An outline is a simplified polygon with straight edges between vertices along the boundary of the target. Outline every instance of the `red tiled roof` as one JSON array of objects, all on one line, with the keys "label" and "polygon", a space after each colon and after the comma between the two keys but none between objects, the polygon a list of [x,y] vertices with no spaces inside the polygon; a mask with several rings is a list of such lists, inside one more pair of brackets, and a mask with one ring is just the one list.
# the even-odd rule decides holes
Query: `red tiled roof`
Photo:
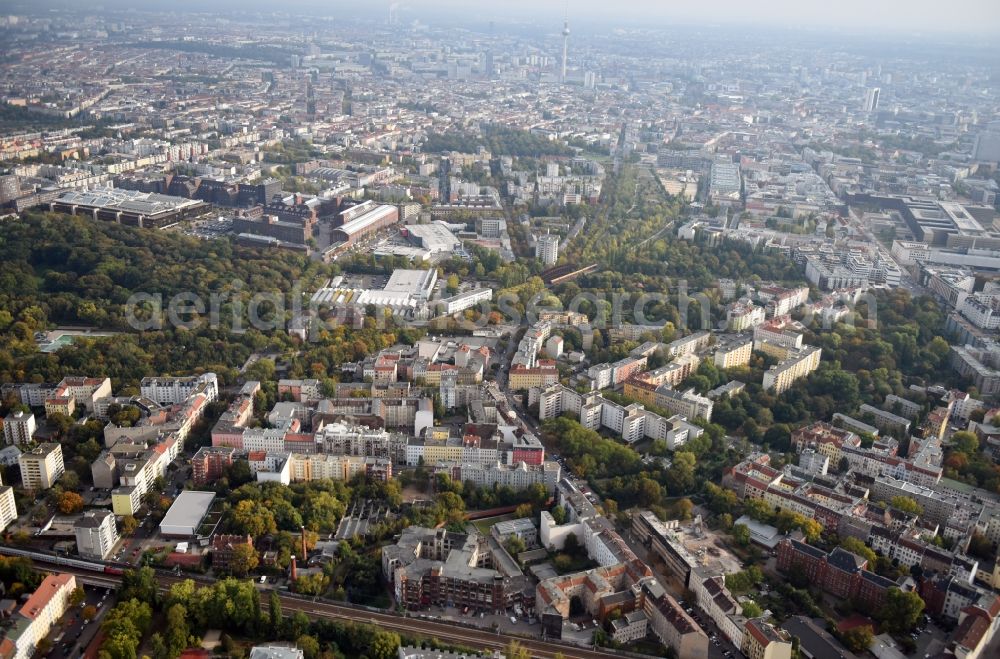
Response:
[{"label": "red tiled roof", "polygon": [[20,613],[30,619],[34,620],[39,613],[49,604],[54,596],[64,587],[74,581],[74,576],[67,574],[54,574],[46,577],[35,591],[28,599],[22,607]]}]

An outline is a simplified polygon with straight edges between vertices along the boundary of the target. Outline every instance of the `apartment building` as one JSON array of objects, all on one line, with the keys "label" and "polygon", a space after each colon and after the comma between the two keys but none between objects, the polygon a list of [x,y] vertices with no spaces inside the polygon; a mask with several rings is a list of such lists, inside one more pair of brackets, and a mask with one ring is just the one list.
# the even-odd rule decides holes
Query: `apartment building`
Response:
[{"label": "apartment building", "polygon": [[727,311],[727,327],[730,332],[745,332],[765,322],[766,318],[765,309],[748,301],[739,301],[731,305]]},{"label": "apartment building", "polygon": [[115,514],[125,516],[130,515],[134,516],[141,509],[143,493],[141,489],[134,486],[123,486],[113,489],[111,495],[112,501],[112,509]]},{"label": "apartment building", "polygon": [[403,434],[389,432],[383,429],[374,429],[364,426],[336,422],[324,426],[315,436],[316,446],[324,453],[352,456],[388,458],[399,461],[406,453],[408,437]]},{"label": "apartment building", "polygon": [[769,356],[780,362],[785,360],[796,354],[801,349],[792,347],[781,343],[771,341],[767,339],[764,339],[755,341],[754,346],[754,350]]},{"label": "apartment building", "polygon": [[296,419],[283,422],[280,426],[273,428],[251,428],[243,430],[242,443],[242,450],[249,452],[263,451],[268,452],[284,452],[286,435],[298,433],[301,423]]},{"label": "apartment building", "polygon": [[649,626],[664,645],[673,649],[677,656],[692,659],[707,659],[708,655],[709,640],[704,631],[684,610],[674,598],[664,592],[658,597],[646,596],[643,609],[649,620]]},{"label": "apartment building", "polygon": [[541,260],[545,266],[554,266],[558,260],[559,246],[559,237],[555,235],[547,234],[538,237],[536,241],[535,258]]},{"label": "apartment building", "polygon": [[747,621],[742,616],[742,607],[726,587],[724,576],[719,575],[707,577],[703,577],[701,573],[695,572],[689,581],[689,586],[694,594],[698,605],[716,625],[725,637],[736,647],[742,647],[743,643],[744,628]]},{"label": "apartment building", "polygon": [[780,316],[760,325],[754,327],[753,337],[755,345],[754,349],[759,351],[758,342],[767,341],[790,348],[798,349],[803,347],[803,337],[806,330],[805,326],[787,316]]},{"label": "apartment building", "polygon": [[51,488],[65,471],[62,448],[59,443],[41,443],[31,450],[22,453],[19,458],[19,463],[22,481],[22,485],[26,490],[34,492]]},{"label": "apartment building", "polygon": [[869,449],[843,447],[841,451],[843,458],[846,458],[850,468],[860,473],[874,477],[883,476],[904,481],[922,487],[932,487],[938,483],[942,477],[944,471],[941,467],[922,463],[918,464],[908,459],[899,458],[895,454],[895,444],[892,451],[879,450],[876,445]]},{"label": "apartment building", "polygon": [[757,298],[766,303],[766,309],[768,317],[775,318],[785,316],[795,309],[803,305],[808,301],[809,293],[808,287],[803,286],[790,289],[778,287],[762,287],[757,290]]},{"label": "apartment building", "polygon": [[77,586],[76,578],[70,574],[52,574],[47,576],[13,616],[4,638],[0,643],[0,655],[12,659],[28,659],[35,654],[40,643],[49,633],[52,628],[68,609],[70,604],[70,596]]},{"label": "apartment building", "polygon": [[916,419],[922,411],[922,405],[904,398],[897,396],[894,394],[890,394],[885,397],[883,405],[884,409],[912,421]]},{"label": "apartment building", "polygon": [[696,354],[684,354],[676,357],[668,364],[657,369],[637,374],[633,376],[657,386],[666,385],[672,387],[676,387],[696,370],[701,362]]},{"label": "apartment building", "polygon": [[55,388],[45,400],[44,405],[47,417],[53,414],[62,414],[66,416],[72,416],[78,405],[83,407],[87,412],[94,413],[97,400],[107,397],[112,395],[111,382],[109,378],[91,378],[74,376],[64,378]]},{"label": "apartment building", "polygon": [[898,587],[896,582],[878,575],[867,569],[867,560],[837,546],[829,554],[804,542],[785,537],[777,546],[777,567],[781,572],[799,571],[815,586],[839,598],[856,600],[865,611],[875,611],[883,604],[889,589]]},{"label": "apartment building", "polygon": [[5,383],[0,388],[0,394],[5,398],[12,396],[16,400],[22,404],[32,408],[44,407],[46,399],[53,395],[57,386],[56,384],[20,383]]},{"label": "apartment building", "polygon": [[647,362],[647,356],[643,355],[637,356],[629,356],[611,364],[611,386],[619,386],[625,381],[632,376],[639,373],[645,369]]},{"label": "apartment building", "polygon": [[[710,419],[713,403],[708,399],[689,392],[676,392],[661,386],[656,389],[655,403],[676,413],[668,419],[647,410],[640,404],[620,405],[605,398],[596,392],[580,394],[559,384],[539,393],[539,418],[543,420],[556,417],[566,412],[578,415],[579,422],[585,427],[595,430],[606,428],[617,434],[628,443],[633,443],[645,437],[664,440],[675,447],[701,434],[702,428],[688,422],[688,418],[703,418]],[[627,391],[646,390],[649,386],[633,378],[626,382]],[[662,389],[665,394],[662,398],[659,394]]]},{"label": "apartment building", "polygon": [[562,630],[562,621],[571,616],[570,604],[574,598],[579,599],[588,614],[601,621],[607,620],[611,613],[641,610],[644,593],[640,588],[648,582],[655,588],[655,581],[650,578],[648,570],[640,563],[632,564],[615,563],[590,570],[544,579],[535,588],[535,599],[546,630],[560,638]]},{"label": "apartment building", "polygon": [[836,467],[843,456],[843,447],[860,448],[861,444],[860,437],[851,431],[840,429],[826,422],[818,421],[792,432],[790,444],[800,454],[809,449],[815,450],[816,452],[829,458],[830,464]]},{"label": "apartment building", "polygon": [[10,485],[0,485],[0,532],[6,529],[18,517],[13,489]]},{"label": "apartment building", "polygon": [[706,397],[714,401],[735,396],[745,390],[746,384],[738,380],[732,380],[706,392]]},{"label": "apartment building", "polygon": [[805,473],[819,475],[824,475],[828,473],[830,461],[828,457],[811,448],[807,448],[800,452],[798,464],[799,468]]},{"label": "apartment building", "polygon": [[870,494],[871,501],[878,501],[890,502],[894,497],[902,496],[912,499],[922,508],[922,518],[932,523],[944,526],[951,522],[958,522],[961,515],[967,518],[970,514],[962,504],[961,500],[957,498],[927,487],[887,476],[877,476],[874,481]]},{"label": "apartment building", "polygon": [[717,368],[724,369],[735,368],[745,366],[748,364],[752,355],[753,345],[753,340],[749,338],[739,338],[720,343],[716,347],[713,359],[714,363]]},{"label": "apartment building", "polygon": [[764,389],[780,395],[789,389],[796,381],[814,371],[818,368],[822,350],[818,347],[807,346],[779,364],[771,367],[768,371],[764,373],[762,385]]},{"label": "apartment building", "polygon": [[656,392],[659,386],[642,378],[641,374],[630,378],[623,383],[623,392],[626,397],[645,405],[652,406],[656,406]]},{"label": "apartment building", "polygon": [[516,490],[522,490],[537,484],[543,485],[547,491],[553,492],[560,478],[561,468],[556,462],[547,461],[539,465],[530,465],[523,463],[508,465],[497,463],[490,465],[470,463],[455,463],[443,465],[454,481],[459,482],[471,481],[481,488],[507,487]]},{"label": "apartment building", "polygon": [[883,410],[867,404],[862,404],[859,409],[860,415],[872,415],[875,427],[884,432],[889,433],[897,437],[906,437],[910,431],[911,424],[910,420],[902,416],[897,415],[889,411]]},{"label": "apartment building", "polygon": [[926,604],[926,612],[930,615],[943,617],[955,621],[960,620],[964,613],[968,613],[970,608],[978,608],[985,612],[996,622],[1000,613],[1000,596],[994,592],[979,588],[951,575],[930,572],[921,580],[919,593]]},{"label": "apartment building", "polygon": [[761,619],[747,620],[741,651],[748,659],[792,659],[792,647],[791,637],[788,633],[778,629]]},{"label": "apartment building", "polygon": [[644,639],[648,633],[648,616],[642,611],[632,611],[616,619],[611,622],[611,631],[613,640],[619,643],[626,644],[638,641]]},{"label": "apartment building", "polygon": [[248,423],[254,412],[254,397],[260,389],[260,383],[256,381],[249,381],[243,385],[240,392],[216,423],[211,432],[213,446],[227,446],[242,450],[242,437],[243,427]]},{"label": "apartment building", "polygon": [[361,474],[383,482],[390,480],[392,476],[392,462],[386,458],[317,454],[312,455],[290,454],[288,459],[291,482],[306,482],[325,479],[347,481]]},{"label": "apartment building", "polygon": [[1000,344],[991,341],[987,346],[977,347],[971,345],[951,347],[953,368],[962,376],[970,378],[982,395],[995,395],[1000,393],[1000,352]]},{"label": "apartment building", "polygon": [[187,400],[197,393],[204,393],[210,403],[218,399],[218,379],[215,373],[206,373],[198,376],[178,377],[144,377],[140,383],[140,395],[160,405],[172,405],[179,404]]},{"label": "apartment building", "polygon": [[772,507],[795,512],[815,520],[827,528],[838,528],[844,519],[862,515],[867,508],[867,500],[863,497],[864,491],[857,488],[849,488],[844,491],[835,490],[816,482],[797,478],[786,472],[777,470],[770,466],[769,456],[765,454],[752,456],[724,473],[722,481],[725,486],[734,490],[740,499],[753,498],[762,500]]},{"label": "apartment building", "polygon": [[678,391],[661,385],[656,391],[656,406],[666,409],[675,414],[681,415],[689,419],[702,419],[710,422],[714,404],[710,399],[695,393],[694,388],[683,391]]},{"label": "apartment building", "polygon": [[382,573],[391,585],[397,603],[408,610],[422,609],[429,605],[467,607],[474,610],[503,613],[516,604],[534,605],[534,592],[516,564],[510,565],[496,554],[504,551],[498,544],[494,547],[487,538],[477,533],[459,534],[443,529],[409,527],[404,529],[397,543],[382,548]]},{"label": "apartment building", "polygon": [[316,400],[320,398],[320,381],[316,379],[280,379],[278,385],[278,399],[283,400],[290,396],[295,402],[305,402],[311,400]]},{"label": "apartment building", "polygon": [[9,445],[22,445],[30,443],[33,435],[36,429],[36,424],[34,416],[31,412],[26,412],[19,410],[7,415],[3,421],[3,430],[5,442]]},{"label": "apartment building", "polygon": [[98,560],[106,560],[119,540],[114,513],[107,511],[88,511],[79,518],[74,525],[74,532],[76,540],[78,554],[84,558]]},{"label": "apartment building", "polygon": [[583,398],[579,393],[561,385],[556,384],[539,393],[539,420],[544,420],[557,417],[565,412],[575,415],[580,413]]},{"label": "apartment building", "polygon": [[236,453],[235,448],[220,446],[211,446],[209,447],[201,447],[192,458],[192,480],[197,485],[202,485],[216,481],[224,475],[226,471],[233,463]]},{"label": "apartment building", "polygon": [[596,365],[589,367],[587,374],[591,382],[591,388],[595,390],[607,389],[613,385],[613,380],[614,368],[610,363]]},{"label": "apartment building", "polygon": [[509,388],[514,391],[525,391],[533,387],[547,387],[558,382],[559,375],[554,361],[546,360],[538,360],[536,367],[526,367],[518,364],[509,370]]},{"label": "apartment building", "polygon": [[666,351],[669,356],[674,357],[685,355],[692,355],[706,348],[710,345],[712,338],[711,332],[706,331],[700,331],[679,339],[675,340],[667,345]]}]

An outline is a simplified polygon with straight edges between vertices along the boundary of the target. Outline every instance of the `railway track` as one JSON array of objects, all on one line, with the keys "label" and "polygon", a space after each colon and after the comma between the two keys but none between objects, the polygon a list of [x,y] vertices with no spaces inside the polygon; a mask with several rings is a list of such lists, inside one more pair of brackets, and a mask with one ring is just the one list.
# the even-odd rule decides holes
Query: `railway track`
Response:
[{"label": "railway track", "polygon": [[[554,659],[557,655],[570,659],[603,659],[616,656],[626,656],[607,649],[596,649],[511,635],[462,625],[395,614],[373,609],[302,598],[278,591],[283,611],[300,611],[312,619],[342,620],[368,624],[384,629],[411,636],[419,636],[478,649],[493,650],[506,648],[512,642],[517,642],[537,659]],[[28,555],[43,571],[57,571],[73,574],[83,583],[116,589],[121,584],[120,577],[101,573],[104,566],[94,563],[89,569],[78,564],[72,565],[51,556],[29,552],[19,552],[20,555]],[[213,580],[205,577],[169,575],[161,572],[156,578],[160,588],[165,593],[173,585],[190,579],[201,584],[210,584]],[[268,598],[261,597],[261,607],[266,611],[269,603]],[[262,588],[261,593],[270,593],[272,589]]]}]

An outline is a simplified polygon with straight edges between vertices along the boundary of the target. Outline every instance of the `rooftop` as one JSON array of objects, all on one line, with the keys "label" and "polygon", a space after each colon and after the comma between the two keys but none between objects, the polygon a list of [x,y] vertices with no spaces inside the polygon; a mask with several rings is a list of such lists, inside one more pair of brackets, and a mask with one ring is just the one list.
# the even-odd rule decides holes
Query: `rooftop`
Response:
[{"label": "rooftop", "polygon": [[54,597],[64,588],[75,583],[75,576],[68,574],[53,574],[46,577],[31,596],[27,600],[20,610],[21,614],[32,620],[44,611]]},{"label": "rooftop", "polygon": [[429,290],[433,284],[433,272],[428,270],[395,269],[383,290],[386,292],[392,292],[416,294]]},{"label": "rooftop", "polygon": [[532,518],[517,518],[519,519],[505,520],[496,523],[493,527],[498,534],[503,535],[518,533],[530,532],[535,531],[535,526]]},{"label": "rooftop", "polygon": [[303,651],[295,647],[279,646],[257,646],[251,649],[250,655],[250,659],[303,659],[304,655]]},{"label": "rooftop", "polygon": [[161,532],[165,529],[189,527],[193,528],[197,526],[205,516],[216,496],[215,492],[189,491],[184,491],[176,498],[160,524]]},{"label": "rooftop", "polygon": [[839,643],[823,626],[804,616],[792,616],[781,625],[783,629],[798,638],[803,649],[812,659],[855,659],[856,655]]},{"label": "rooftop", "polygon": [[58,451],[61,451],[61,445],[57,443],[41,443],[31,450],[26,452],[22,453],[22,458],[27,458],[31,456],[34,456],[46,458],[50,455]]},{"label": "rooftop", "polygon": [[68,191],[58,198],[59,203],[137,213],[145,215],[155,215],[174,211],[187,207],[199,205],[200,201],[179,197],[139,191],[120,189],[104,189],[88,191]]},{"label": "rooftop", "polygon": [[97,528],[101,527],[109,516],[113,516],[113,513],[109,511],[88,511],[79,518],[74,525],[75,528]]}]

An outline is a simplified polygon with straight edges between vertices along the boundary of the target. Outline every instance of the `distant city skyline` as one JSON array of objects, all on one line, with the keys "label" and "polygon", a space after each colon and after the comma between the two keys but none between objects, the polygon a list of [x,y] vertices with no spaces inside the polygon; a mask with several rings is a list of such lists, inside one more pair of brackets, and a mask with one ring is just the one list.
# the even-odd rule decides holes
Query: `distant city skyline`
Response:
[{"label": "distant city skyline", "polygon": [[[570,4],[570,20],[619,20],[629,23],[640,21],[651,24],[675,21],[692,24],[762,24],[787,27],[796,26],[851,28],[880,28],[895,31],[961,32],[997,33],[1000,29],[1000,3],[989,0],[958,0],[947,5],[947,11],[943,11],[941,3],[931,0],[881,0],[877,2],[862,0],[843,0],[833,5],[816,1],[786,0],[761,0],[753,3],[739,2],[735,0],[715,0],[707,5],[686,3],[665,3],[659,0],[629,0],[617,3],[609,3],[598,0],[576,0]],[[563,16],[565,4],[562,0],[505,0],[501,3],[471,2],[460,0],[410,0],[401,6],[411,8],[468,10],[477,4],[476,15],[483,18],[502,17],[515,13],[522,17],[558,19]]]},{"label": "distant city skyline", "polygon": [[[681,3],[666,4],[657,0],[632,0],[611,4],[597,0],[576,0],[569,5],[569,20],[583,25],[597,23],[610,27],[641,24],[650,27],[661,27],[667,24],[712,25],[739,25],[813,29],[820,28],[866,32],[991,35],[1000,33],[1000,4],[992,0],[954,0],[945,7],[933,0],[883,0],[876,2],[861,0],[844,0],[835,4],[789,0],[761,0],[752,4],[733,0],[716,0],[708,5]],[[210,2],[152,0],[139,4],[126,0],[107,0],[93,9],[126,9],[131,8],[206,11],[320,12],[334,14],[348,11],[359,17],[388,19],[390,5],[395,5],[395,15],[403,22],[416,18],[454,23],[481,23],[485,21],[552,22],[560,29],[566,13],[565,0],[505,0],[501,3],[463,0],[382,0],[373,3],[356,0],[288,0],[279,5],[255,0],[214,0]],[[65,0],[45,0],[38,2],[4,1],[0,7],[0,13],[36,10],[43,7],[80,7]]]}]

